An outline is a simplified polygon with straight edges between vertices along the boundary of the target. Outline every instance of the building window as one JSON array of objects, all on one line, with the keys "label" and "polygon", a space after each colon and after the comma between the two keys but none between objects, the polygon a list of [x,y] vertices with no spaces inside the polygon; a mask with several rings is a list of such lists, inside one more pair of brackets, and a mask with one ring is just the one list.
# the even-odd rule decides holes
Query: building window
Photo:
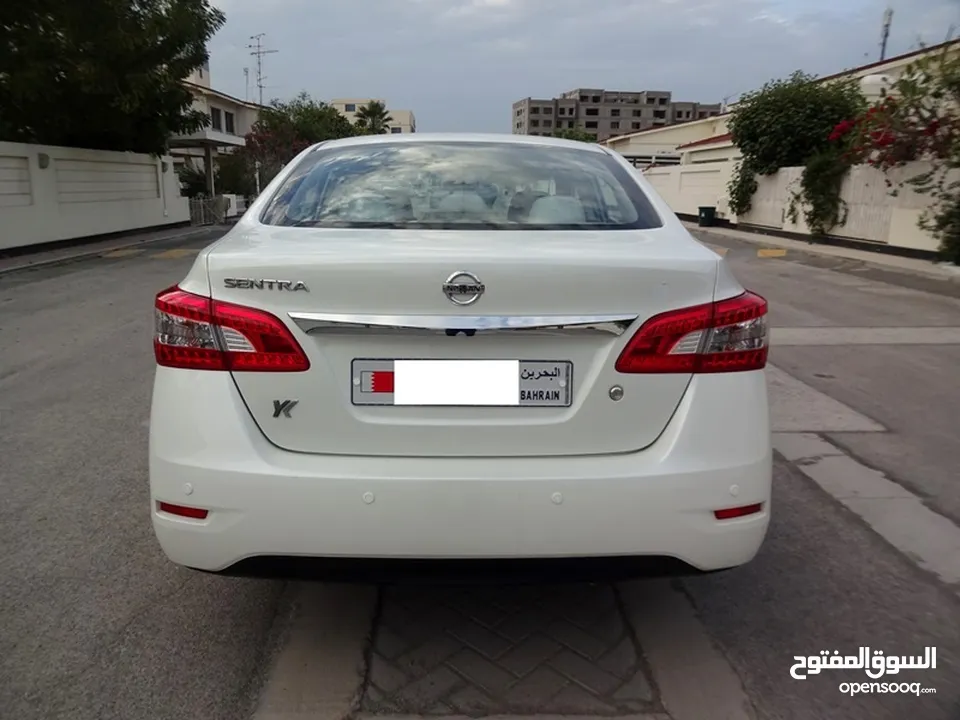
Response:
[{"label": "building window", "polygon": [[345,112],[351,113],[356,112],[356,105],[351,103],[347,104],[345,104]]},{"label": "building window", "polygon": [[633,122],[632,125],[632,129],[637,130],[639,130],[641,127],[641,123],[637,122]]},{"label": "building window", "polygon": [[612,109],[611,112],[611,116],[614,117],[619,117],[620,115],[620,109]]},{"label": "building window", "polygon": [[558,115],[565,115],[566,113],[566,108],[561,107],[559,108],[558,109]]},{"label": "building window", "polygon": [[659,99],[659,105],[666,105],[667,103],[667,98],[663,97],[662,97],[660,98]]},{"label": "building window", "polygon": [[402,133],[402,128],[398,127],[391,127],[390,132],[393,134],[398,134]]},{"label": "building window", "polygon": [[611,129],[619,129],[620,127],[620,122],[618,121],[612,121],[610,125]]},{"label": "building window", "polygon": [[596,121],[587,121],[584,126],[588,129],[597,129],[598,127],[598,122]]},{"label": "building window", "polygon": [[585,109],[585,115],[588,116],[598,116],[599,114],[599,109],[597,108],[589,108]]},{"label": "building window", "polygon": [[530,126],[533,127],[539,127],[540,123],[539,119],[535,119],[530,121]]},{"label": "building window", "polygon": [[571,129],[574,128],[575,128],[575,121],[568,121],[567,127]]},{"label": "building window", "polygon": [[655,104],[655,99],[653,98],[647,98],[646,100],[646,104],[649,105],[651,105]]},{"label": "building window", "polygon": [[540,112],[540,108],[538,107],[531,107],[530,109],[530,113],[533,114],[539,114]]},{"label": "building window", "polygon": [[635,117],[641,117],[642,115],[642,110],[633,110],[632,112],[632,116]]},{"label": "building window", "polygon": [[225,124],[225,131],[230,134],[236,134],[235,123],[235,117],[234,113],[230,112],[224,112]]},{"label": "building window", "polygon": [[211,108],[211,125],[213,129],[218,131],[222,131],[223,127],[222,112],[219,108]]},{"label": "building window", "polygon": [[698,113],[698,117],[701,119],[708,117],[705,111],[701,111]]},{"label": "building window", "polygon": [[601,102],[601,97],[596,95],[591,97],[591,102],[597,103]]},{"label": "building window", "polygon": [[542,124],[544,128],[548,128],[552,127],[552,121],[550,120],[543,120]]},{"label": "building window", "polygon": [[654,117],[657,118],[662,119],[666,118],[666,111],[662,110],[655,110],[653,113]]},{"label": "building window", "polygon": [[543,109],[543,114],[550,115],[554,114],[553,113],[553,108],[551,107],[546,107],[544,108]]}]

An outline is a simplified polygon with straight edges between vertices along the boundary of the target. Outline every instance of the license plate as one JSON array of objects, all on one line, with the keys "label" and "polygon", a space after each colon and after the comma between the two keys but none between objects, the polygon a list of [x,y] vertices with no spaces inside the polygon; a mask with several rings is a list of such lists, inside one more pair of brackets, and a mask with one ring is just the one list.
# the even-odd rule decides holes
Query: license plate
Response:
[{"label": "license plate", "polygon": [[503,407],[567,407],[571,405],[573,365],[568,361],[355,359],[352,363],[352,404],[360,405]]}]

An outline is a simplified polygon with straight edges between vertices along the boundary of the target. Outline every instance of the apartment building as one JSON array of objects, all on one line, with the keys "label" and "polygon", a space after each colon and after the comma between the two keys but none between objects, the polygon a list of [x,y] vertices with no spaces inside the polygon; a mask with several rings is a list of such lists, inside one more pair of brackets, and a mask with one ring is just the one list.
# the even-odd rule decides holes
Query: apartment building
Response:
[{"label": "apartment building", "polygon": [[333,100],[329,103],[352,123],[356,122],[356,113],[363,106],[376,101],[384,103],[392,120],[388,125],[390,134],[416,133],[416,120],[413,112],[409,110],[391,109],[383,99],[373,98],[341,98]]},{"label": "apartment building", "polygon": [[559,130],[578,129],[591,134],[600,142],[619,135],[720,115],[722,105],[672,101],[672,92],[649,90],[633,92],[614,91],[592,88],[577,88],[550,99],[525,98],[514,103],[512,107],[512,133],[517,134],[550,135]]}]

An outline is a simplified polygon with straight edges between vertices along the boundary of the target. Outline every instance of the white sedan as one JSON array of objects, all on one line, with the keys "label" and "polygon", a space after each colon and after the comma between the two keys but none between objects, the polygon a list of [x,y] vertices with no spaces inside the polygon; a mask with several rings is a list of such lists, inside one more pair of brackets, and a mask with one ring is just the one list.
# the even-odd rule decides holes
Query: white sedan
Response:
[{"label": "white sedan", "polygon": [[590,558],[663,558],[699,572],[735,567],[752,560],[764,540],[770,516],[772,455],[765,371],[768,349],[767,302],[739,285],[719,256],[692,238],[651,186],[620,156],[598,145],[527,136],[418,135],[353,138],[318,144],[301,153],[275,178],[228,234],[203,251],[184,280],[156,296],[155,377],[150,428],[149,470],[153,528],[169,560],[199,570],[258,574],[285,560],[474,560]]}]

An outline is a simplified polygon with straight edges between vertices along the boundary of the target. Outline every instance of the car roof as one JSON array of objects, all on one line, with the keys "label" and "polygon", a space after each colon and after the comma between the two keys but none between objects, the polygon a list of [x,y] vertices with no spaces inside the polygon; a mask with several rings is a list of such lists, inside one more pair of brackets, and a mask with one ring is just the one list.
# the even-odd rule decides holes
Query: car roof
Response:
[{"label": "car roof", "polygon": [[319,143],[313,147],[333,148],[387,144],[399,144],[440,142],[473,143],[491,143],[509,145],[567,148],[604,154],[608,154],[608,150],[596,144],[543,136],[519,135],[503,133],[417,133],[368,135],[344,138]]}]

